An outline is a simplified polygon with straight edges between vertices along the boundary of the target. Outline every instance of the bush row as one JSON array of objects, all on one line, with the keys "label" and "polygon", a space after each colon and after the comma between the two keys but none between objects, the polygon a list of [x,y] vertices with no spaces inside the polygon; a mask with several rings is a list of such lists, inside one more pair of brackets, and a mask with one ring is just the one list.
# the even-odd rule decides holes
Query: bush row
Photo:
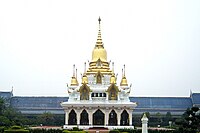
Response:
[{"label": "bush row", "polygon": [[[5,127],[0,127],[0,133],[88,133],[85,131],[81,131],[81,130],[77,128],[77,129],[75,128],[70,131],[70,130],[53,129],[25,129],[27,130],[20,128],[22,127],[16,126],[14,126],[8,129],[3,128]],[[148,133],[196,133],[196,131],[191,129],[189,131],[189,128],[186,132],[186,130],[148,130]],[[142,131],[138,129],[137,130],[129,129],[120,129],[116,130],[113,130],[108,133],[141,133]]]},{"label": "bush row", "polygon": [[[148,130],[148,133],[198,133],[194,130],[190,129],[191,130]],[[108,133],[142,133],[142,130],[138,130],[128,129],[121,129],[117,130],[113,130]]]}]

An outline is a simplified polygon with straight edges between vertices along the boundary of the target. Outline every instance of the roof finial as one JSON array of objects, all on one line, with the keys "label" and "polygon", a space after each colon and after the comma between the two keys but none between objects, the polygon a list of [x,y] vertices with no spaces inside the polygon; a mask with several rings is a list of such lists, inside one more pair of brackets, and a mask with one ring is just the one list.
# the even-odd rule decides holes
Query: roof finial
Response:
[{"label": "roof finial", "polygon": [[84,64],[84,75],[86,72],[86,61]]},{"label": "roof finial", "polygon": [[77,68],[76,70],[76,79],[77,77]]},{"label": "roof finial", "polygon": [[96,46],[100,46],[103,47],[103,44],[101,36],[101,27],[100,26],[101,20],[100,16],[98,20],[99,22],[99,26],[98,35],[97,39]]},{"label": "roof finial", "polygon": [[124,71],[122,68],[122,79],[124,75],[124,73],[123,75]]},{"label": "roof finial", "polygon": [[124,78],[125,76],[125,63],[124,65]]},{"label": "roof finial", "polygon": [[73,77],[75,77],[75,63],[73,66]]},{"label": "roof finial", "polygon": [[101,21],[100,15],[98,20],[99,22],[99,26]]},{"label": "roof finial", "polygon": [[112,70],[114,74],[114,62],[112,62]]}]

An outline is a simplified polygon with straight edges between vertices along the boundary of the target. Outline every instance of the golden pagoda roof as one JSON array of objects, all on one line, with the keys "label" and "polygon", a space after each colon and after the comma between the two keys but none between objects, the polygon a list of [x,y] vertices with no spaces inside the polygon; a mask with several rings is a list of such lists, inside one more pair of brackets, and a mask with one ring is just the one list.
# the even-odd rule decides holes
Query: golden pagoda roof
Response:
[{"label": "golden pagoda roof", "polygon": [[[71,79],[71,86],[78,86],[79,84],[77,78],[77,76],[75,76],[75,69],[75,65],[73,65],[73,75]],[[77,68],[76,70],[77,71]],[[76,72],[76,73],[77,73],[77,72]]]},{"label": "golden pagoda roof", "polygon": [[125,66],[124,64],[124,69],[122,69],[122,78],[120,84],[120,86],[128,86],[128,84],[125,74]]},{"label": "golden pagoda roof", "polygon": [[107,61],[107,53],[105,48],[104,47],[101,36],[101,30],[100,25],[101,27],[101,21],[100,16],[98,20],[99,22],[99,28],[98,32],[97,41],[94,48],[92,52],[92,59],[90,63],[89,64],[89,68],[86,73],[87,74],[94,74],[100,71],[101,73],[106,74],[110,74],[111,76],[112,72],[109,67],[109,63]]},{"label": "golden pagoda roof", "polygon": [[88,78],[86,74],[86,61],[84,64],[84,73],[82,77],[82,84],[88,84]]}]

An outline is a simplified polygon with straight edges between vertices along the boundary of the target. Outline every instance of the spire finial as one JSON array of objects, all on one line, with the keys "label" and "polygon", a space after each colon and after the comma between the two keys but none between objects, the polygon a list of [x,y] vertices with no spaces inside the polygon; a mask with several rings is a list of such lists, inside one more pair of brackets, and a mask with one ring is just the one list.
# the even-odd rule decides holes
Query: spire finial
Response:
[{"label": "spire finial", "polygon": [[101,36],[101,25],[100,27],[101,22],[101,18],[99,16],[98,22],[99,20],[99,26],[98,35],[97,39],[96,46],[99,46],[103,47],[103,44]]},{"label": "spire finial", "polygon": [[77,77],[77,68],[76,70],[76,79]]},{"label": "spire finial", "polygon": [[75,77],[75,63],[73,66],[73,77]]},{"label": "spire finial", "polygon": [[125,63],[124,65],[124,78],[125,76]]},{"label": "spire finial", "polygon": [[112,70],[114,74],[114,62],[112,62]]},{"label": "spire finial", "polygon": [[84,64],[84,75],[86,72],[86,61]]},{"label": "spire finial", "polygon": [[124,71],[122,68],[122,79],[124,75],[124,73],[123,75]]},{"label": "spire finial", "polygon": [[100,15],[98,20],[99,22],[99,26],[101,21]]}]

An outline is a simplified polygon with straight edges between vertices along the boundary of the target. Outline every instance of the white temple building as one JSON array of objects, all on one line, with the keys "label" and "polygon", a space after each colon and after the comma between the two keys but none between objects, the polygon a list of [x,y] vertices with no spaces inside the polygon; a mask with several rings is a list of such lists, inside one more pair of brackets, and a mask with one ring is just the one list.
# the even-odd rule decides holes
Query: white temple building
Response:
[{"label": "white temple building", "polygon": [[100,24],[101,20],[99,17],[99,28],[97,41],[94,48],[92,52],[92,59],[89,63],[89,67],[86,71],[86,62],[85,64],[85,68],[84,72],[82,76],[82,80],[80,85],[77,79],[77,72],[74,65],[73,71],[73,75],[71,79],[71,83],[68,87],[69,98],[67,102],[62,102],[61,105],[65,112],[65,123],[64,128],[78,127],[83,129],[87,129],[93,127],[105,127],[110,129],[119,128],[133,128],[132,123],[132,115],[133,109],[138,105],[134,102],[130,102],[129,95],[131,90],[131,86],[129,86],[125,75],[125,64],[122,70],[122,76],[121,80],[120,85],[117,85],[116,80],[116,76],[114,70],[114,63],[112,63],[112,69],[110,66],[110,62],[107,61],[107,53],[102,42]]}]

